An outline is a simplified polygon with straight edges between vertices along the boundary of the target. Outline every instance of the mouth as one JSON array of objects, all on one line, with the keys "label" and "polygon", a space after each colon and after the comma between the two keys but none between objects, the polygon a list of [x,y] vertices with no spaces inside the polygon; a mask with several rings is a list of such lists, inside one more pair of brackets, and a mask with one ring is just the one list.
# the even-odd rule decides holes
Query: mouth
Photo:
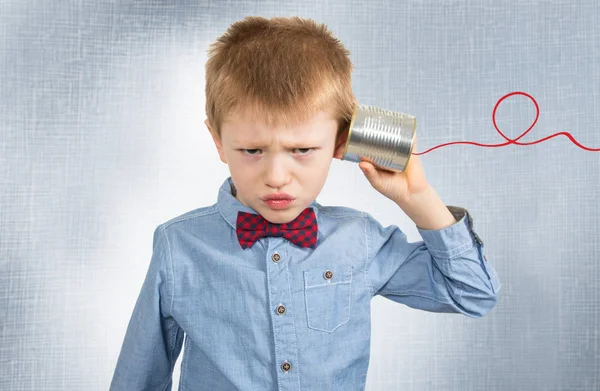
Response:
[{"label": "mouth", "polygon": [[294,201],[294,199],[273,198],[262,201],[271,209],[274,210],[279,210],[284,209],[290,206]]},{"label": "mouth", "polygon": [[262,200],[266,202],[269,201],[293,201],[295,198],[288,194],[284,193],[275,193],[277,194],[273,194],[263,197]]}]

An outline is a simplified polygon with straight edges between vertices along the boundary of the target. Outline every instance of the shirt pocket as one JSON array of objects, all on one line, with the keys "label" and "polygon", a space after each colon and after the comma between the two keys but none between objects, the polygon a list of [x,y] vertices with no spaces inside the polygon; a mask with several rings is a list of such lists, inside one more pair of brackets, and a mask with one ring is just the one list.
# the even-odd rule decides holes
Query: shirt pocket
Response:
[{"label": "shirt pocket", "polygon": [[339,265],[329,268],[324,266],[303,271],[304,279],[304,287],[305,303],[308,327],[312,329],[330,333],[345,323],[349,321],[350,317],[352,301],[351,300],[353,268],[347,265]]}]

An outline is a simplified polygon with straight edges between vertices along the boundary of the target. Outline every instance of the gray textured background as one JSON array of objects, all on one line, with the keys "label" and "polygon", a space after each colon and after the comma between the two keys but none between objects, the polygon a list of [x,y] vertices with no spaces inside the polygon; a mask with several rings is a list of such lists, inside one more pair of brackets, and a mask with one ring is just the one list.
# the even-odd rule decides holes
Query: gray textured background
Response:
[{"label": "gray textured background", "polygon": [[[107,390],[126,327],[151,256],[152,232],[156,225],[178,214],[216,201],[218,187],[228,174],[204,126],[204,66],[207,46],[233,22],[249,15],[311,17],[328,25],[350,50],[355,69],[353,84],[359,101],[417,116],[420,152],[449,141],[505,142],[492,127],[491,114],[497,99],[512,91],[524,91],[537,98],[541,112],[537,126],[520,141],[531,141],[565,130],[586,146],[600,148],[600,12],[595,1],[572,2],[360,1],[253,2],[249,1],[196,2],[38,1],[1,1],[0,7],[0,390]],[[600,270],[599,207],[600,153],[582,151],[563,136],[533,146],[494,148],[459,145],[445,146],[422,157],[427,177],[445,202],[468,208],[503,285],[498,306],[483,319],[419,312],[377,297],[373,303],[372,357],[367,390],[600,390]],[[421,240],[413,224],[395,205],[371,188],[355,163],[334,161],[329,179],[318,200],[323,204],[345,205],[370,212],[385,225],[396,224],[406,232],[410,241]],[[508,137],[518,137],[534,120],[535,110],[531,101],[519,96],[506,99],[498,110],[498,124]]]}]

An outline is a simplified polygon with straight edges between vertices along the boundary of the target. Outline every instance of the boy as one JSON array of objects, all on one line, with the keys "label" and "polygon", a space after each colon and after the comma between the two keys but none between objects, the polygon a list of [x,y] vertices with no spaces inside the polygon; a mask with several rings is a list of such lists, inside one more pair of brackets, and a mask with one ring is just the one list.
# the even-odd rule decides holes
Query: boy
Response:
[{"label": "boy", "polygon": [[377,294],[412,307],[428,311],[461,313],[473,317],[483,316],[497,303],[498,276],[483,254],[483,244],[473,229],[467,210],[443,204],[425,178],[419,157],[414,155],[401,175],[382,171],[365,161],[358,164],[373,187],[394,202],[415,222],[424,241],[408,244],[406,235],[396,226],[384,228],[367,213],[348,208],[323,206],[314,201],[324,184],[332,158],[342,158],[350,118],[356,103],[350,84],[352,65],[343,46],[324,26],[299,18],[248,18],[234,24],[212,45],[206,67],[206,123],[222,161],[228,165],[231,174],[219,189],[217,204],[193,210],[159,225],[154,232],[153,251],[149,269],[129,324],[110,390],[166,390],[171,388],[173,368],[186,335],[179,390],[364,390],[369,358],[370,338],[370,299]]}]

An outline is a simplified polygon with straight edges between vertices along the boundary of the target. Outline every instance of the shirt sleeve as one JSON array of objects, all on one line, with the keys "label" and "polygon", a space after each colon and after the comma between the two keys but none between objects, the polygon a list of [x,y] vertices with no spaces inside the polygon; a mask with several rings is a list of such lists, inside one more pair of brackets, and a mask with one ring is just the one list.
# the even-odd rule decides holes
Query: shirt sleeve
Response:
[{"label": "shirt sleeve", "polygon": [[170,390],[172,385],[172,374],[175,363],[181,350],[183,339],[183,332],[174,320],[172,312],[173,292],[173,279],[169,245],[164,226],[160,225],[154,230],[153,243],[153,252],[147,273],[127,328],[110,387],[110,391],[153,390]]},{"label": "shirt sleeve", "polygon": [[485,255],[483,242],[473,229],[471,216],[466,209],[454,206],[446,206],[458,221],[454,224],[439,230],[427,230],[416,227],[424,240],[417,242],[409,243],[405,234],[395,225],[384,227],[367,213],[367,276],[370,281],[373,295],[379,295],[414,308],[434,312],[460,313],[475,318],[483,316],[495,306],[501,286],[496,272]]}]

